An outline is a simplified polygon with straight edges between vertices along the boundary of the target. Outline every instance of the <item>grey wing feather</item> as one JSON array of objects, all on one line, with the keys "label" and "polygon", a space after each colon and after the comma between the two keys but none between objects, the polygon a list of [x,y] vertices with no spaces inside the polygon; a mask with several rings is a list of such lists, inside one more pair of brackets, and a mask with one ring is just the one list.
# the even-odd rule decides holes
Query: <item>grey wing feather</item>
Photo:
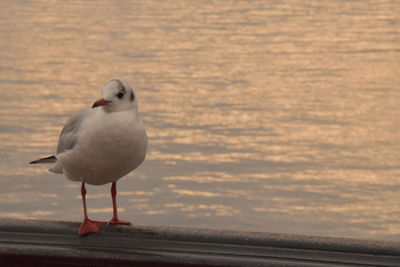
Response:
[{"label": "grey wing feather", "polygon": [[61,132],[57,148],[57,154],[58,154],[71,149],[76,145],[78,136],[77,132],[82,122],[89,114],[91,109],[87,107],[86,107],[73,114],[64,126]]}]

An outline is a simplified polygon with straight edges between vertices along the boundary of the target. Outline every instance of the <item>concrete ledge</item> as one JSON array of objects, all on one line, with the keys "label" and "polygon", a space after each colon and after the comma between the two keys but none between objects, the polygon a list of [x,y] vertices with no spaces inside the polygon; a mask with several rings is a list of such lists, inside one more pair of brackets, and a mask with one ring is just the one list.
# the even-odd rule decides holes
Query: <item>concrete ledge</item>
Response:
[{"label": "concrete ledge", "polygon": [[81,237],[76,233],[80,223],[68,222],[3,219],[0,222],[0,266],[36,265],[45,266],[64,266],[68,265],[91,266],[133,266],[284,266],[347,266],[351,265],[364,266],[400,266],[400,243],[314,236],[308,236],[284,234],[243,232],[167,227],[141,226],[107,226],[99,233]]}]

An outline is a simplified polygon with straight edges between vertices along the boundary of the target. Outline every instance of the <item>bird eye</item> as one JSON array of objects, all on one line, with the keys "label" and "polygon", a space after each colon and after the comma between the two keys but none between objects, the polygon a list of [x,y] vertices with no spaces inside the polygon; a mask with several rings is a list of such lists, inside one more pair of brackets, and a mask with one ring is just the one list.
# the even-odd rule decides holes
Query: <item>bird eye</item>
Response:
[{"label": "bird eye", "polygon": [[120,92],[117,94],[118,99],[122,99],[124,95],[124,93]]}]

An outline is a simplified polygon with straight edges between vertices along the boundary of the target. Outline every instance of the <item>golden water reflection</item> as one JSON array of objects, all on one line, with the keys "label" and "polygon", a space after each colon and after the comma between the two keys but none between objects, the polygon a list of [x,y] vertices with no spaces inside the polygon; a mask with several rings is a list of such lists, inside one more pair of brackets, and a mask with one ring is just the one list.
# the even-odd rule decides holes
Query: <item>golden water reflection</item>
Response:
[{"label": "golden water reflection", "polygon": [[[0,216],[8,217],[68,220],[80,220],[82,212],[78,185],[47,172],[48,166],[28,166],[28,162],[39,156],[54,152],[61,127],[72,112],[83,106],[87,106],[100,97],[100,88],[109,79],[119,77],[129,79],[137,89],[142,117],[150,138],[147,159],[141,167],[118,184],[121,217],[144,224],[160,224],[262,231],[289,232],[392,239],[400,237],[399,150],[400,100],[398,66],[400,56],[398,3],[393,0],[375,2],[311,1],[306,3],[291,0],[283,2],[269,1],[237,1],[230,3],[193,1],[189,2],[129,1],[122,2],[96,1],[96,8],[88,1],[76,1],[68,5],[45,1],[0,3],[1,48],[0,79],[0,145],[1,201]],[[108,219],[112,211],[109,186],[88,188],[89,212],[99,219]]]}]

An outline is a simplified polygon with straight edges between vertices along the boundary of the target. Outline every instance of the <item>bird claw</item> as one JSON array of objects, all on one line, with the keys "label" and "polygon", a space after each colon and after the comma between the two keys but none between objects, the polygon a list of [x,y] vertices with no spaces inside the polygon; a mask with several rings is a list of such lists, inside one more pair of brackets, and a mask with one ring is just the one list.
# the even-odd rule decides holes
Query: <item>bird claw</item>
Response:
[{"label": "bird claw", "polygon": [[90,220],[91,219],[85,219],[83,223],[80,225],[79,232],[80,235],[84,235],[90,233],[94,233],[99,232],[99,231],[102,226],[107,224],[107,222]]},{"label": "bird claw", "polygon": [[131,225],[131,223],[127,221],[120,220],[115,218],[113,218],[107,223],[110,225]]}]

